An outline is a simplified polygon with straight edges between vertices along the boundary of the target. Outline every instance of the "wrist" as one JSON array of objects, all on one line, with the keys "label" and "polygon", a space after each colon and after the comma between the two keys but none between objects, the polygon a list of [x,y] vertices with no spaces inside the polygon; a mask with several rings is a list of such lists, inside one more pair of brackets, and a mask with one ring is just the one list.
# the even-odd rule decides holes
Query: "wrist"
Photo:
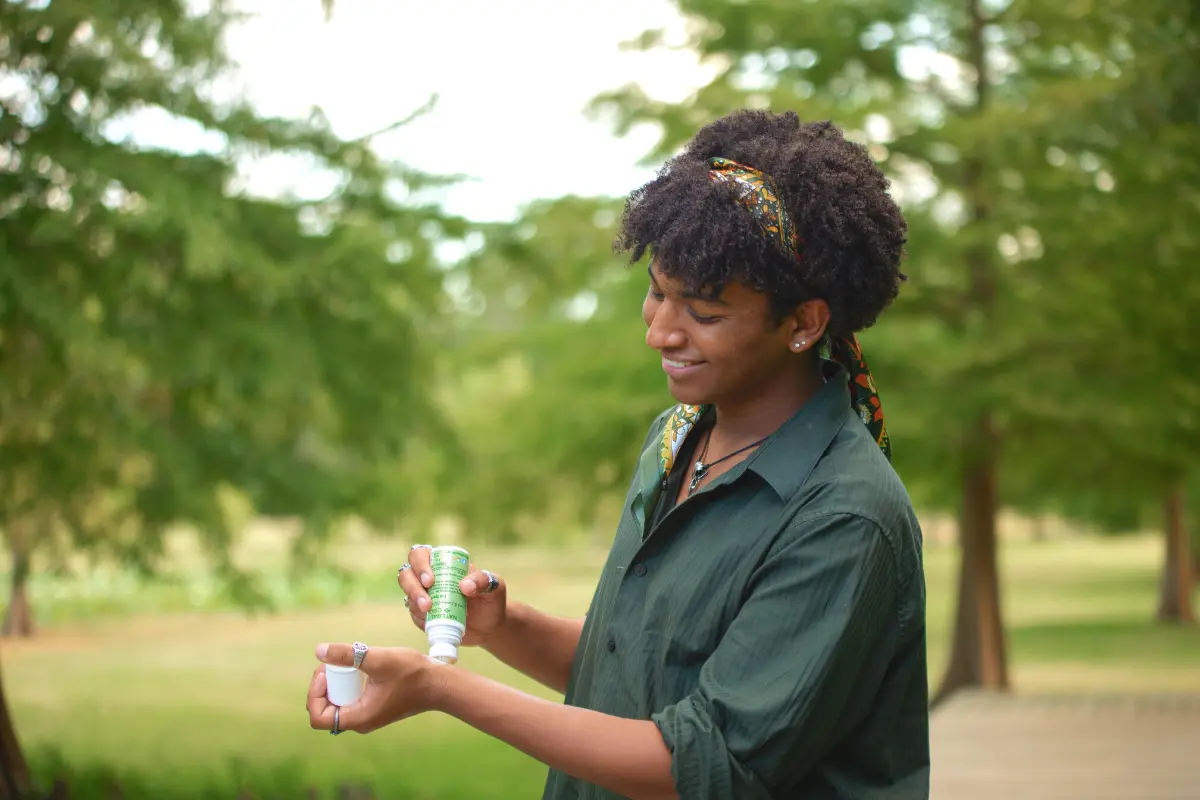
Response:
[{"label": "wrist", "polygon": [[506,608],[503,623],[480,639],[480,647],[495,656],[493,649],[510,641],[516,636],[525,623],[529,609],[525,604],[506,600]]},{"label": "wrist", "polygon": [[416,687],[420,694],[426,698],[428,710],[445,712],[447,700],[453,695],[452,689],[449,685],[457,668],[426,656],[422,655],[423,662],[416,683]]}]

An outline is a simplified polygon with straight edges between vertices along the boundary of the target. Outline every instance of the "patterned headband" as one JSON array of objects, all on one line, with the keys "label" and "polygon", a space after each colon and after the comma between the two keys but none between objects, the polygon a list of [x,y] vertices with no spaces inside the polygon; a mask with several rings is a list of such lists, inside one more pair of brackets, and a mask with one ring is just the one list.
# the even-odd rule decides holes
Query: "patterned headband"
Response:
[{"label": "patterned headband", "polygon": [[[725,183],[734,189],[741,204],[748,209],[767,235],[780,243],[786,252],[792,253],[798,263],[802,260],[803,244],[786,212],[779,193],[770,177],[761,171],[725,158],[710,158],[710,177],[713,181]],[[821,345],[821,355],[843,365],[849,373],[848,385],[851,404],[871,433],[887,458],[891,459],[891,447],[881,404],[872,375],[866,363],[856,336],[852,334],[848,337],[825,337]]]}]

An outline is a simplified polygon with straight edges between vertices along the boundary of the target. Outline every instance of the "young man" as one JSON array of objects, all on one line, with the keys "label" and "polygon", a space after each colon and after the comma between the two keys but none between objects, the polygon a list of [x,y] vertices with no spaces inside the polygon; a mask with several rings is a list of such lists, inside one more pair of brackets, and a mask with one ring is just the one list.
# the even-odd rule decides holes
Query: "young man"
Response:
[{"label": "young man", "polygon": [[[929,789],[925,608],[920,531],[907,494],[891,466],[882,409],[853,333],[872,324],[897,293],[906,226],[875,163],[829,123],[801,124],[795,115],[741,111],[703,128],[684,152],[629,198],[618,242],[636,261],[650,254],[644,314],[648,345],[659,353],[676,405],[654,421],[645,440],[614,542],[585,619],[554,618],[508,598],[504,580],[475,568],[462,585],[469,598],[467,643],[482,646],[506,663],[567,695],[562,705],[534,698],[462,669],[439,666],[412,649],[378,647],[358,656],[370,679],[362,701],[337,712],[338,730],[369,731],[422,711],[441,710],[527,753],[551,767],[543,798],[927,798]],[[418,545],[397,577],[418,627],[429,605],[428,546]],[[336,721],[319,666],[310,685],[308,708],[313,728],[332,730]],[[320,645],[316,655],[324,663],[351,664],[350,645]]]}]

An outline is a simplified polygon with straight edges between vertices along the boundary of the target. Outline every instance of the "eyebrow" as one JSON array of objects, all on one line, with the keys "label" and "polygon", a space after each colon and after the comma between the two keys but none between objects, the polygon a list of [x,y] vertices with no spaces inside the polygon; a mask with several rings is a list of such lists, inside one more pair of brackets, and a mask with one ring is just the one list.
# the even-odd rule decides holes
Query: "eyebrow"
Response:
[{"label": "eyebrow", "polygon": [[[680,295],[686,299],[693,299],[728,307],[729,303],[717,297],[709,295],[703,295],[690,290],[686,290]],[[650,280],[653,285],[657,286],[658,282],[653,272],[653,264],[647,265],[647,272]]]}]

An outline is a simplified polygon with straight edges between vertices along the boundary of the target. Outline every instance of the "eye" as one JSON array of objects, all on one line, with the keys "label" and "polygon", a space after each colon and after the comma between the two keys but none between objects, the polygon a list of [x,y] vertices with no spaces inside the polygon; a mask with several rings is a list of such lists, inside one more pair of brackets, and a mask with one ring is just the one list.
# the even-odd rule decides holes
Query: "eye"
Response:
[{"label": "eye", "polygon": [[720,321],[723,318],[714,316],[706,316],[698,314],[693,310],[688,310],[694,320],[703,325],[709,325]]},{"label": "eye", "polygon": [[648,292],[650,296],[657,301],[662,301],[665,296],[662,292],[658,290],[656,286],[652,285],[649,288]]}]

